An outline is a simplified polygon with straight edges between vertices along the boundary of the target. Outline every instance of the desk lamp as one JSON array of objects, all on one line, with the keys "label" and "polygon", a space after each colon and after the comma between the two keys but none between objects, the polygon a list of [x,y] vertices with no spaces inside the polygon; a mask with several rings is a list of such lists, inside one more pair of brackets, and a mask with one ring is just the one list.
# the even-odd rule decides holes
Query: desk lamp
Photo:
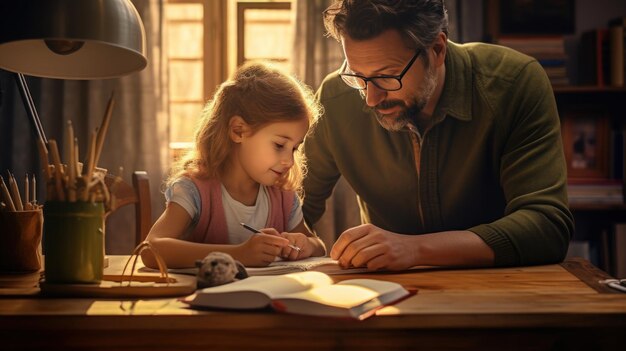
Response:
[{"label": "desk lamp", "polygon": [[16,80],[27,112],[31,120],[38,139],[46,144],[47,141],[23,74],[41,77],[67,79],[102,79],[118,77],[143,69],[147,64],[145,53],[145,31],[138,12],[129,0],[2,0],[0,4],[0,68],[16,73]]}]

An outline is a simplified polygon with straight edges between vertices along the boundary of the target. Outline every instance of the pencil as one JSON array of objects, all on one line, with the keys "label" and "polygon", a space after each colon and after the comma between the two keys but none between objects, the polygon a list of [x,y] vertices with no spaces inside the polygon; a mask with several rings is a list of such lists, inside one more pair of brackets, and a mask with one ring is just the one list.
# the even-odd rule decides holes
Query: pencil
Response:
[{"label": "pencil", "polygon": [[95,152],[94,166],[97,166],[100,157],[110,121],[114,105],[114,93],[112,92],[109,100],[107,106],[104,117],[98,130],[96,145]]},{"label": "pencil", "polygon": [[71,121],[67,121],[67,132],[68,134],[66,146],[66,160],[68,168],[68,182],[67,186],[68,194],[68,198],[69,202],[76,202],[76,188],[75,183],[76,175],[75,148],[75,140],[73,126]]},{"label": "pencil", "polygon": [[57,145],[56,140],[50,139],[48,143],[49,147],[50,147],[52,159],[55,167],[54,174],[54,183],[56,191],[56,200],[64,201],[66,200],[62,182],[63,182],[62,178],[64,177],[63,165],[61,163],[60,157]]},{"label": "pencil", "polygon": [[23,205],[25,210],[31,210],[30,202],[29,198],[30,194],[30,190],[29,179],[28,174],[25,175],[24,188],[24,196]]},{"label": "pencil", "polygon": [[75,168],[76,172],[75,176],[78,177],[82,174],[82,163],[80,162],[79,153],[78,139],[76,138],[75,137],[74,146],[74,152]]},{"label": "pencil", "polygon": [[[246,229],[254,233],[262,233],[261,231],[242,222],[239,223]],[[292,244],[288,244],[289,247],[299,252],[301,251],[301,248],[297,246]]]},{"label": "pencil", "polygon": [[47,148],[45,143],[44,143],[42,139],[38,140],[38,146],[40,158],[40,161],[47,180],[51,179],[52,177],[51,170],[50,170],[48,154]]},{"label": "pencil", "polygon": [[32,180],[32,191],[31,193],[33,207],[37,205],[36,190],[37,189],[36,184],[36,178],[34,174],[33,173]]},{"label": "pencil", "polygon": [[8,207],[9,211],[15,212],[17,210],[16,209],[9,191],[3,177],[0,174],[0,181],[1,191],[5,200],[5,202]]},{"label": "pencil", "polygon": [[93,175],[95,154],[97,135],[97,131],[93,130],[91,134],[89,140],[88,148],[85,162],[83,165],[83,177],[85,185],[83,192],[81,197],[82,201],[89,201],[89,184],[91,183]]},{"label": "pencil", "polygon": [[22,211],[24,210],[20,195],[18,186],[16,181],[13,175],[9,173],[9,185],[10,189],[9,189],[12,193],[12,195],[15,207],[17,211]]}]

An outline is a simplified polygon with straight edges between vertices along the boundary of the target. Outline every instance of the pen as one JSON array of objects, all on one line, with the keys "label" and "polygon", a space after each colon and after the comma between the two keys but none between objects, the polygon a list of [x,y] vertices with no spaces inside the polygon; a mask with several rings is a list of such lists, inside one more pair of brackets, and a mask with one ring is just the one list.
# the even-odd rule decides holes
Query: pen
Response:
[{"label": "pen", "polygon": [[[261,231],[246,224],[242,222],[239,223],[246,229],[254,233],[262,233]],[[292,244],[288,244],[289,247],[299,252],[301,251],[301,248],[297,246]]]}]

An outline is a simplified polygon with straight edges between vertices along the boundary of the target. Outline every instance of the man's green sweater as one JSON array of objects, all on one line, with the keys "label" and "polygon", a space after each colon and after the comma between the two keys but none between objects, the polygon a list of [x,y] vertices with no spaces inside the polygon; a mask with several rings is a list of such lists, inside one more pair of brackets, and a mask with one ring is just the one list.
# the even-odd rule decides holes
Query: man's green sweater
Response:
[{"label": "man's green sweater", "polygon": [[308,173],[304,183],[305,195],[303,209],[306,222],[310,225],[316,222],[323,213],[325,200],[330,195],[339,176],[343,175],[357,193],[363,221],[393,232],[404,234],[419,234],[453,230],[469,230],[477,234],[494,250],[496,266],[542,264],[558,262],[564,258],[573,230],[573,219],[567,205],[566,172],[557,109],[550,83],[540,64],[532,58],[503,47],[479,43],[460,45],[448,41],[445,84],[433,116],[434,124],[422,137],[410,131],[390,132],[381,127],[356,90],[348,87],[336,73],[329,74],[316,94],[326,110],[304,145],[308,161]]}]

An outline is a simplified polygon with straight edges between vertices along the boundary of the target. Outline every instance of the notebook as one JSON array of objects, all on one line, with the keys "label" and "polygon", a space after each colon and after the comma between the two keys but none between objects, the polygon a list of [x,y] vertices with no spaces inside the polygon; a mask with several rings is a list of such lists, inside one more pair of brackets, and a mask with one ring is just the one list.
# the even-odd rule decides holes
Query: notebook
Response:
[{"label": "notebook", "polygon": [[406,298],[412,294],[397,283],[382,280],[370,279],[350,279],[335,284],[330,276],[324,273],[315,271],[309,271],[273,276],[255,276],[224,285],[202,289],[180,301],[196,308],[253,309],[270,307],[280,312],[316,316],[339,317],[361,320],[373,315],[378,309]]},{"label": "notebook", "polygon": [[[329,257],[310,257],[305,259],[294,261],[283,261],[283,260],[272,262],[268,267],[246,267],[249,276],[277,275],[307,271],[316,271],[323,272],[327,274],[347,274],[368,272],[366,268],[352,268],[344,269],[340,267],[337,261]],[[199,268],[193,267],[191,268],[172,268],[168,270],[170,273],[196,275]],[[150,270],[148,267],[144,270]]]}]

